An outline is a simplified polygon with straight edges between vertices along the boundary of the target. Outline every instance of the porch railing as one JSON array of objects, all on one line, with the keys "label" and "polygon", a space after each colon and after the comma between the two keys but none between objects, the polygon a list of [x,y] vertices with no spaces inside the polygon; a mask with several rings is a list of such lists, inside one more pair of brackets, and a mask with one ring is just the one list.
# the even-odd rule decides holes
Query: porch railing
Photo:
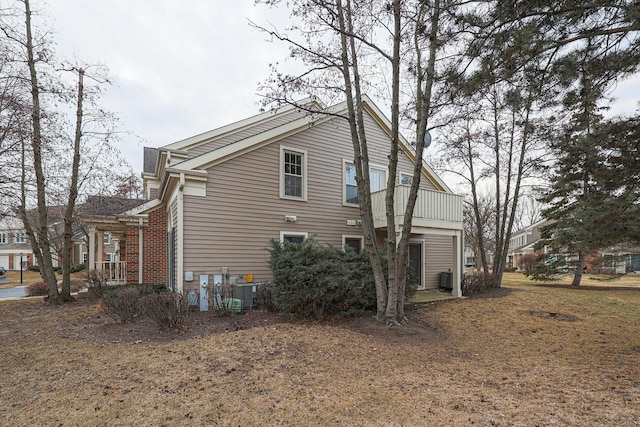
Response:
[{"label": "porch railing", "polygon": [[106,261],[104,262],[96,262],[96,269],[102,271],[106,278],[108,284],[126,284],[126,261]]},{"label": "porch railing", "polygon": [[[420,227],[462,229],[463,217],[463,197],[459,195],[432,190],[419,189],[413,216],[413,226]],[[373,193],[371,197],[375,228],[386,227],[385,190]],[[395,191],[394,209],[395,213],[396,224],[401,225],[410,191],[410,187],[405,185],[397,185]]]}]

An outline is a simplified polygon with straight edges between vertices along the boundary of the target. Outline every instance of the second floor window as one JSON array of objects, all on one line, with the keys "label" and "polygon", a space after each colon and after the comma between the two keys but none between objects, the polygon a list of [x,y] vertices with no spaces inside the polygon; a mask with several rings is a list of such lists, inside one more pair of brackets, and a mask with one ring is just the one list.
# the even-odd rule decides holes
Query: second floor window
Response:
[{"label": "second floor window", "polygon": [[356,178],[356,170],[355,165],[351,164],[345,164],[345,202],[348,204],[358,204],[358,194]]},{"label": "second floor window", "polygon": [[[356,177],[356,169],[354,164],[344,162],[344,198],[343,203],[350,205],[358,205],[358,197]],[[378,191],[386,189],[386,169],[382,168],[383,167],[370,166],[369,172],[370,182],[370,189],[372,193]]]},{"label": "second floor window", "polygon": [[281,147],[281,171],[280,194],[282,198],[305,200],[307,199],[306,190],[306,153],[303,151],[297,151]]},{"label": "second floor window", "polygon": [[15,234],[15,238],[14,242],[17,243],[25,243],[25,233],[23,232],[19,232]]},{"label": "second floor window", "polygon": [[4,244],[7,243],[7,238],[6,233],[0,233],[0,244]]}]

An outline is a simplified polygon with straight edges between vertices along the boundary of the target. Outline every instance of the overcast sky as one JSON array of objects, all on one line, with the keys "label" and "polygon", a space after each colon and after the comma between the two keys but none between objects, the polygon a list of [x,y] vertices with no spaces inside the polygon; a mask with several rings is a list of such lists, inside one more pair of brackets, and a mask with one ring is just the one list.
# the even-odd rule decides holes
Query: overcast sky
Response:
[{"label": "overcast sky", "polygon": [[[34,1],[32,8],[44,8],[53,29],[58,53],[67,58],[75,57],[86,63],[103,63],[108,66],[114,85],[108,88],[103,105],[123,120],[123,129],[134,134],[139,138],[125,136],[124,141],[119,147],[134,169],[142,171],[142,146],[162,146],[259,113],[258,83],[266,79],[269,73],[269,63],[283,60],[287,55],[286,45],[268,42],[265,36],[248,26],[248,20],[263,24],[272,23],[281,28],[287,23],[288,11],[272,10],[264,6],[254,6],[254,0],[49,0],[48,4]],[[640,95],[640,79],[631,79],[619,85],[616,94],[618,98],[612,112],[635,111]]]},{"label": "overcast sky", "polygon": [[109,69],[114,84],[108,88],[102,103],[123,120],[123,129],[140,137],[126,137],[119,147],[136,172],[142,169],[142,147],[165,145],[259,113],[258,83],[268,78],[270,61],[281,61],[288,54],[285,46],[268,42],[264,35],[249,27],[248,20],[263,23],[285,24],[288,13],[254,5],[254,0],[107,0],[49,0],[47,4],[33,2],[33,9],[45,7],[50,25],[53,29],[59,55],[69,58],[75,57],[86,63],[104,63]]}]

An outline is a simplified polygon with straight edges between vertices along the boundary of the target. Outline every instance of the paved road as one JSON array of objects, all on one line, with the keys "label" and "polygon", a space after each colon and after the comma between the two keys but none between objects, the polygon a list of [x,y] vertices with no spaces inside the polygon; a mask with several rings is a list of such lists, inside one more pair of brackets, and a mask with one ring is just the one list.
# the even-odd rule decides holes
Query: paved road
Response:
[{"label": "paved road", "polygon": [[4,299],[22,297],[26,296],[26,286],[18,286],[14,288],[4,289],[0,289],[0,300]]}]

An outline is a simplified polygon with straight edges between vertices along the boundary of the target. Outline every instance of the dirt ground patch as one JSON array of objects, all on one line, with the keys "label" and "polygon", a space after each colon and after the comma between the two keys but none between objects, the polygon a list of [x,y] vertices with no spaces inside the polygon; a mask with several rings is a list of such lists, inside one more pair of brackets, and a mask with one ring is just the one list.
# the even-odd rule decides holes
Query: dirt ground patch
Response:
[{"label": "dirt ground patch", "polygon": [[505,426],[640,426],[640,292],[611,290],[604,292],[533,286],[513,280],[505,288],[479,298],[447,301],[410,307],[408,327],[383,327],[367,317],[336,322],[292,322],[258,310],[224,319],[197,312],[184,330],[162,330],[148,320],[119,325],[103,313],[94,301],[82,301],[52,308],[37,300],[0,302],[0,425],[120,426],[265,425],[443,426],[458,425]]}]

